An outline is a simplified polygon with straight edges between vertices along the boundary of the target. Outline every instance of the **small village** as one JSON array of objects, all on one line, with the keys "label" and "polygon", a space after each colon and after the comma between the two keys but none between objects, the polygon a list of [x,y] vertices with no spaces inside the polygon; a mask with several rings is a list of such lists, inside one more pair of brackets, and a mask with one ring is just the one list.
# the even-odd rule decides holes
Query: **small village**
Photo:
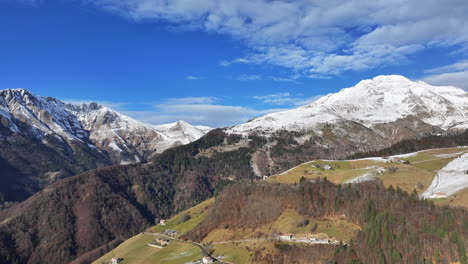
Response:
[{"label": "small village", "polygon": [[[172,240],[175,240],[193,244],[198,246],[202,250],[204,257],[191,263],[196,264],[202,264],[223,263],[230,264],[227,262],[221,261],[222,256],[214,257],[205,249],[205,245],[199,243],[186,241],[179,238],[180,234],[177,230],[167,229],[161,233],[157,233],[143,232],[147,235],[151,235],[155,237],[152,242],[147,244],[147,246],[158,248],[163,248],[168,246]],[[209,243],[212,245],[218,244],[237,243],[257,241],[272,241],[290,243],[319,244],[339,245],[342,241],[314,237],[310,236],[303,236],[299,237],[294,234],[284,233],[277,233],[268,238],[257,238],[229,241],[221,241]],[[119,258],[113,258],[108,264],[117,264],[123,259]],[[167,221],[164,218],[159,221],[159,226],[166,226]]]}]

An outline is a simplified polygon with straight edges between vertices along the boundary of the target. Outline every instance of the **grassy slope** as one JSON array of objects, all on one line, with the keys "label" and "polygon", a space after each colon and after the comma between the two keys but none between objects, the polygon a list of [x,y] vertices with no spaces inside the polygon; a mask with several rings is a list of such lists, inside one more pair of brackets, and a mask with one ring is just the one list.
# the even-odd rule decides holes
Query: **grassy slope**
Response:
[{"label": "grassy slope", "polygon": [[[310,236],[322,238],[329,238],[346,241],[349,241],[359,227],[347,221],[334,218],[310,219],[310,223],[304,227],[298,227],[297,224],[305,219],[296,212],[292,210],[287,210],[274,222],[255,230],[244,230],[218,229],[214,230],[205,238],[203,242],[238,240],[253,238],[256,232],[270,233],[274,232],[287,233],[291,233],[301,236]],[[160,249],[148,246],[147,244],[153,241],[154,237],[150,235],[138,234],[120,245],[116,248],[94,262],[94,264],[100,264],[111,259],[113,257],[124,258],[123,264],[169,263],[178,264],[196,260],[201,258],[201,252],[199,248],[193,245],[186,243],[174,241],[167,247]],[[215,250],[214,255],[219,256],[223,256],[225,261],[233,263],[248,263],[251,256],[251,252],[253,248],[262,248],[262,250],[273,250],[273,243],[266,241],[253,241],[251,242],[220,244],[213,245]],[[167,229],[173,229],[177,230],[183,234],[193,228],[205,218],[207,210],[214,200],[210,199],[168,220],[167,226],[154,226],[147,231],[156,232],[161,232]],[[188,221],[180,224],[180,220],[183,214],[189,214],[192,218]],[[312,226],[316,223],[318,227],[313,233],[311,230]]]},{"label": "grassy slope", "polygon": [[[395,173],[386,173],[378,177],[383,181],[386,186],[392,185],[397,186],[406,191],[412,191],[419,183],[425,187],[416,191],[422,192],[429,186],[437,171],[454,158],[436,156],[442,154],[458,153],[462,151],[468,151],[468,148],[449,148],[425,151],[404,159],[411,162],[411,165],[399,164],[388,164],[381,162],[369,160],[341,161],[313,161],[298,166],[283,174],[270,177],[268,181],[283,183],[298,183],[301,177],[312,179],[319,177],[326,177],[334,183],[340,183],[373,171],[367,167],[374,166],[382,167],[397,166],[399,170]],[[254,230],[237,230],[220,228],[212,231],[202,242],[234,240],[240,240],[253,237],[258,232],[269,234],[275,232],[296,234],[298,236],[310,236],[348,241],[360,227],[339,217],[333,217],[317,219],[307,219],[311,222],[305,227],[297,227],[298,223],[306,219],[293,210],[286,210],[275,222]],[[168,263],[184,263],[198,259],[202,256],[199,248],[191,244],[180,242],[172,242],[170,246],[162,249],[153,248],[145,245],[153,240],[153,236],[140,234],[123,243],[93,263],[99,264],[113,257],[119,257],[124,258],[123,264]],[[174,229],[183,234],[192,229],[206,217],[208,207],[213,203],[214,199],[210,199],[169,219],[166,226],[154,226],[148,230],[152,232],[162,232],[166,229]],[[224,260],[233,263],[248,263],[253,248],[260,248],[266,252],[273,251],[273,243],[265,241],[254,241],[250,242],[223,244],[214,244],[214,256],[224,256]],[[468,206],[468,188],[448,198],[436,201],[441,204],[448,204],[454,206]],[[313,164],[324,165],[329,163],[335,170],[324,170],[313,168]],[[191,219],[181,224],[182,214],[189,214]],[[317,229],[312,233],[311,228],[317,222]]]},{"label": "grassy slope", "polygon": [[[294,234],[298,237],[311,237],[346,241],[348,242],[361,227],[345,220],[334,217],[317,219],[309,218],[310,223],[304,227],[298,227],[298,224],[306,218],[298,214],[296,211],[288,209],[284,211],[278,219],[272,223],[254,230],[248,229],[225,229],[221,228],[213,230],[203,241],[204,243],[222,241],[233,241],[254,238],[256,233],[260,232],[265,234],[278,233],[290,233]],[[273,243],[268,241],[254,241],[250,242],[223,244],[214,244],[215,255],[225,256],[224,260],[234,263],[249,263],[251,255],[250,254],[252,248],[260,248],[264,251],[273,251]],[[310,231],[316,222],[318,228],[314,231]]]},{"label": "grassy slope", "polygon": [[[174,241],[168,246],[162,249],[152,247],[147,245],[154,240],[154,236],[141,234],[138,234],[123,243],[111,251],[94,262],[94,264],[100,264],[114,257],[123,258],[122,264],[135,264],[158,263],[168,263],[181,264],[199,259],[202,257],[201,251],[197,246],[182,242]],[[147,231],[154,232],[162,232],[167,229],[173,229],[178,231],[181,235],[192,229],[206,217],[208,207],[213,203],[214,199],[210,199],[179,214],[168,220],[166,226],[162,226],[158,225],[151,228]],[[181,223],[182,214],[187,214],[191,216],[190,220]]]},{"label": "grassy slope", "polygon": [[[317,219],[311,218],[306,218],[297,213],[296,211],[288,209],[283,212],[273,223],[266,225],[254,230],[250,229],[230,229],[219,228],[212,231],[208,235],[203,241],[206,243],[210,242],[229,241],[248,239],[254,238],[256,233],[260,232],[265,234],[278,233],[289,233],[294,234],[298,237],[306,237],[327,238],[346,241],[350,240],[356,231],[360,229],[360,227],[356,225],[338,217],[329,217]],[[309,220],[309,224],[303,227],[299,227],[298,224],[305,219]],[[316,222],[318,228],[314,231],[310,231]]]},{"label": "grassy slope", "polygon": [[[343,219],[339,219],[338,217],[330,217],[317,219],[309,218],[305,218],[293,210],[286,210],[275,222],[261,229],[265,233],[277,232],[294,234],[298,237],[305,236],[309,236],[321,238],[328,238],[337,240],[350,241],[356,231],[360,229],[360,227]],[[302,221],[307,219],[311,222],[308,225],[303,227],[298,227],[298,224]],[[310,231],[316,223],[318,228],[314,231]]]},{"label": "grassy slope", "polygon": [[468,188],[466,188],[446,198],[439,199],[435,199],[435,203],[441,205],[447,205],[459,207],[463,207],[468,208]]},{"label": "grassy slope", "polygon": [[[411,192],[415,189],[420,193],[424,191],[431,183],[437,171],[442,168],[454,158],[452,157],[438,155],[445,155],[456,154],[464,151],[468,151],[468,148],[447,148],[443,149],[427,150],[414,155],[403,159],[410,161],[412,165],[398,164],[387,164],[382,162],[370,160],[334,161],[325,161],[321,160],[308,162],[300,165],[282,174],[271,177],[267,180],[274,182],[283,183],[295,183],[299,182],[301,177],[308,179],[313,179],[317,177],[325,177],[334,183],[341,184],[351,179],[373,171],[367,168],[371,166],[385,167],[392,166],[398,167],[398,171],[394,173],[388,172],[382,175],[378,176],[386,186],[392,185],[396,188],[397,186],[406,191]],[[322,165],[327,164],[332,166],[334,170],[323,170],[313,167],[314,164]],[[417,185],[422,185],[423,188],[417,188]]]}]

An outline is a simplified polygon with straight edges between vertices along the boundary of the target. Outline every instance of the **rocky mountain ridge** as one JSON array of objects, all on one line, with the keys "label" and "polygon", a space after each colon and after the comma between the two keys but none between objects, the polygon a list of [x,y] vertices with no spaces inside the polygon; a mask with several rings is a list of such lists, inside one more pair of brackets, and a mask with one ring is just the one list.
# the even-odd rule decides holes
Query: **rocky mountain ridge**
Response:
[{"label": "rocky mountain ridge", "polygon": [[0,179],[1,184],[0,191],[7,201],[22,200],[31,194],[56,181],[69,176],[92,169],[114,164],[127,164],[150,159],[155,156],[172,147],[188,143],[199,138],[211,129],[207,127],[196,127],[184,122],[164,125],[159,128],[135,120],[96,103],[91,103],[78,105],[66,103],[54,98],[36,95],[24,89],[8,89],[0,91],[0,170],[5,173]]}]

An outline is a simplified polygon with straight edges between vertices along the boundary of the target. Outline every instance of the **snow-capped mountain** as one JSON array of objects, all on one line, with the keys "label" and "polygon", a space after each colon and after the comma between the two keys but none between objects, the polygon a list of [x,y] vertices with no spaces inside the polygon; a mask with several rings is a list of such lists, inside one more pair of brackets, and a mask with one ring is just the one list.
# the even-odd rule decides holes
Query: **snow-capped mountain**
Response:
[{"label": "snow-capped mountain", "polygon": [[[335,159],[342,159],[356,153],[364,153],[383,149],[401,141],[424,137],[430,135],[442,135],[462,132],[468,128],[468,93],[461,89],[454,87],[432,86],[423,82],[414,82],[402,76],[392,75],[388,76],[378,76],[369,80],[364,80],[352,87],[343,89],[337,93],[327,95],[310,104],[291,110],[273,113],[256,118],[246,123],[223,129],[227,134],[241,134],[245,140],[252,141],[257,136],[269,137],[268,143],[254,153],[251,163],[257,176],[276,174],[283,164],[298,164],[307,160],[324,157]],[[240,141],[237,147],[247,144]]]},{"label": "snow-capped mountain", "polygon": [[9,201],[22,200],[46,186],[66,177],[77,174],[84,171],[114,164],[132,163],[151,158],[161,152],[175,146],[188,143],[201,137],[211,129],[204,127],[195,127],[183,122],[155,127],[135,120],[101,105],[94,103],[76,105],[68,104],[56,99],[33,94],[24,89],[0,90],[0,191]]},{"label": "snow-capped mountain", "polygon": [[468,129],[468,93],[459,88],[448,86],[432,86],[421,81],[415,82],[397,74],[388,76],[378,76],[369,80],[363,80],[353,87],[343,89],[337,93],[327,95],[308,105],[292,110],[273,113],[254,119],[249,122],[229,128],[227,132],[245,134],[251,133],[270,134],[278,130],[297,131],[304,131],[321,129],[324,124],[335,124],[342,121],[352,121],[371,129],[381,124],[385,124],[411,117],[430,125],[445,130]]},{"label": "snow-capped mountain", "polygon": [[166,136],[165,142],[159,145],[159,151],[163,151],[166,149],[176,145],[184,145],[196,140],[200,138],[213,129],[211,127],[203,126],[194,126],[182,120],[177,122],[167,124],[159,125],[155,125],[152,127],[161,133]]},{"label": "snow-capped mountain", "polygon": [[185,122],[179,122],[172,124],[157,126],[142,123],[96,103],[83,104],[79,105],[65,103],[59,100],[49,97],[45,97],[33,94],[24,89],[9,89],[0,91],[0,114],[4,119],[11,133],[18,133],[27,135],[43,141],[44,145],[48,143],[45,135],[53,135],[60,140],[69,144],[76,142],[86,143],[91,148],[95,148],[108,154],[114,163],[126,163],[138,161],[148,158],[156,153],[159,153],[171,147],[191,142],[203,136],[210,128],[193,126]]}]

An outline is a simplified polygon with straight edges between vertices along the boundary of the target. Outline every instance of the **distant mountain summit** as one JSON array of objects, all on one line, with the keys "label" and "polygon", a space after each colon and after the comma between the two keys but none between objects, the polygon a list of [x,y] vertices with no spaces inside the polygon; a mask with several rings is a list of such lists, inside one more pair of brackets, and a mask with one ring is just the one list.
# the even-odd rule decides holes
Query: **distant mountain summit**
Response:
[{"label": "distant mountain summit", "polygon": [[[184,122],[159,126],[154,126],[137,121],[129,117],[96,103],[80,104],[68,104],[54,98],[36,95],[24,89],[9,89],[0,91],[0,145],[3,149],[0,153],[0,166],[2,159],[6,159],[4,163],[11,167],[13,183],[20,190],[27,189],[26,193],[32,193],[55,180],[87,170],[111,164],[124,164],[146,160],[172,147],[188,143],[199,138],[212,129],[207,127],[196,127]],[[12,189],[6,190],[0,189],[0,193],[12,193]],[[14,177],[19,173],[25,177]]]},{"label": "distant mountain summit", "polygon": [[184,145],[196,140],[200,138],[213,129],[213,128],[205,126],[194,126],[182,120],[177,122],[167,124],[159,125],[155,125],[152,127],[161,133],[166,137],[164,142],[159,145],[159,151],[164,150],[173,146],[180,145]]},{"label": "distant mountain summit", "polygon": [[415,82],[398,75],[389,75],[387,76],[378,76],[369,80],[364,80],[352,87],[343,89],[337,93],[327,95],[308,105],[292,110],[273,113],[254,119],[249,122],[235,126],[226,131],[234,133],[249,134],[253,133],[270,134],[278,130],[297,131],[316,130],[322,128],[324,124],[334,124],[345,121],[355,122],[371,129],[380,125],[411,118],[419,122],[445,130],[455,130],[468,128],[468,93],[462,89],[450,86],[432,86],[423,82]]}]

